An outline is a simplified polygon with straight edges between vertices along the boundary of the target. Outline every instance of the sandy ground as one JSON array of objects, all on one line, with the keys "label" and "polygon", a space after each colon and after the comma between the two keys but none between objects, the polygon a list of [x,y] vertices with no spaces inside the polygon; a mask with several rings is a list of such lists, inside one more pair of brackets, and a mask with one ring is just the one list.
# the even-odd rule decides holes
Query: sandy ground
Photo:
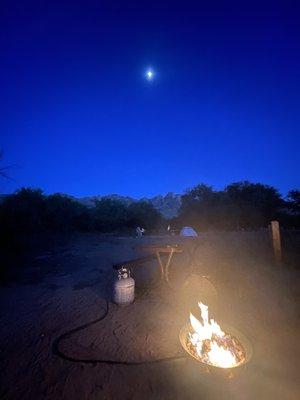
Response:
[{"label": "sandy ground", "polygon": [[[0,396],[4,399],[178,399],[292,400],[300,399],[299,374],[300,366],[299,335],[299,269],[273,266],[267,232],[242,233],[207,233],[198,238],[195,259],[195,275],[190,277],[188,286],[184,290],[172,291],[164,285],[144,289],[146,283],[155,276],[155,263],[149,263],[135,275],[138,286],[136,301],[128,307],[118,307],[110,302],[108,315],[105,320],[75,334],[61,344],[62,351],[72,357],[129,361],[147,361],[184,354],[178,339],[180,327],[188,320],[189,308],[194,309],[198,300],[206,301],[215,320],[236,327],[251,340],[254,353],[249,363],[230,376],[226,371],[210,372],[188,357],[175,361],[133,366],[99,364],[91,365],[66,361],[52,354],[51,347],[53,342],[61,333],[99,317],[104,312],[105,304],[104,298],[109,296],[108,285],[113,275],[111,264],[137,256],[137,238],[110,238],[97,235],[77,235],[55,247],[36,255],[27,265],[18,282],[0,288],[1,306],[0,332],[1,348],[1,375]],[[164,237],[143,238],[144,243],[176,243],[180,239]],[[187,251],[175,260],[173,270],[183,270],[188,263]],[[191,242],[184,242],[185,248],[193,246]]]}]

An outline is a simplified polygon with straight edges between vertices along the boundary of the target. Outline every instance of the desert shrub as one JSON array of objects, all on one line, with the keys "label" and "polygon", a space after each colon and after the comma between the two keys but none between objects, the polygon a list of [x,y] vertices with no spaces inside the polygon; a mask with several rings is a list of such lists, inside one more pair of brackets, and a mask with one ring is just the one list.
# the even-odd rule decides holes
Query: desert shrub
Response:
[{"label": "desert shrub", "polygon": [[121,201],[114,199],[104,198],[96,201],[94,210],[93,211],[93,225],[95,229],[104,232],[111,232],[120,229],[124,228],[127,224],[128,218],[127,208]]},{"label": "desert shrub", "polygon": [[152,229],[156,227],[162,219],[160,215],[150,203],[144,201],[133,203],[129,206],[116,199],[106,198],[96,201],[94,208],[88,208],[71,197],[60,194],[55,194],[47,196],[39,189],[24,188],[11,195],[6,197],[0,206],[0,234],[2,231],[3,236],[28,234],[40,232],[55,232],[78,231],[97,230],[103,232],[121,231],[141,225],[147,229]]},{"label": "desert shrub", "polygon": [[159,227],[163,219],[160,213],[154,208],[152,204],[146,201],[139,201],[133,203],[129,205],[127,212],[128,213],[127,218],[127,225],[133,228],[139,226],[146,228],[148,230],[152,230]]},{"label": "desert shrub", "polygon": [[257,227],[266,226],[270,220],[274,219],[278,210],[283,207],[284,207],[285,203],[278,191],[278,190],[271,186],[258,183],[251,183],[247,181],[242,181],[227,186],[225,190],[231,202],[235,204],[239,210],[241,215],[241,222],[246,228],[249,227],[253,228]]},{"label": "desert shrub", "polygon": [[294,189],[296,190],[291,190],[288,192],[287,199],[287,205],[294,213],[299,214],[300,214],[300,190],[298,190]]},{"label": "desert shrub", "polygon": [[231,202],[226,192],[222,191],[216,191],[210,186],[204,184],[200,184],[186,192],[186,194],[182,196],[182,204],[179,217],[177,220],[177,224],[186,225],[190,225],[200,230],[213,229],[232,229],[236,226],[239,215],[239,211],[233,202]]},{"label": "desert shrub", "polygon": [[186,192],[182,199],[182,204],[179,216],[175,222],[182,225],[190,225],[202,230],[209,229],[228,229],[232,230],[241,229],[254,229],[267,226],[271,219],[275,219],[286,204],[277,190],[271,186],[244,181],[228,185],[224,190],[216,191],[210,186],[203,184],[198,185]]},{"label": "desert shrub", "polygon": [[288,210],[282,210],[281,212],[280,210],[276,216],[276,220],[278,220],[280,224],[280,226],[284,227],[288,229],[299,230],[300,228],[300,213],[295,213]]},{"label": "desert shrub", "polygon": [[0,219],[1,217],[1,229],[7,231],[12,231],[18,233],[28,233],[37,232],[44,229],[45,217],[45,197],[42,191],[38,189],[23,188],[12,195],[6,197],[1,205]]},{"label": "desert shrub", "polygon": [[54,194],[49,196],[45,200],[45,229],[55,231],[85,230],[89,230],[91,227],[91,214],[85,206],[81,204],[77,201],[69,197],[59,194]]},{"label": "desert shrub", "polygon": [[71,198],[60,194],[45,196],[40,189],[23,188],[12,195],[6,197],[0,207],[0,215],[1,229],[7,232],[14,232],[15,234],[34,233],[44,231],[57,231],[80,230],[89,229],[89,213],[87,208]]},{"label": "desert shrub", "polygon": [[3,275],[7,269],[22,254],[26,251],[27,245],[26,241],[27,237],[42,231],[44,226],[45,206],[45,197],[41,190],[27,189],[21,189],[14,194],[5,198],[0,206],[0,280],[2,280]]}]

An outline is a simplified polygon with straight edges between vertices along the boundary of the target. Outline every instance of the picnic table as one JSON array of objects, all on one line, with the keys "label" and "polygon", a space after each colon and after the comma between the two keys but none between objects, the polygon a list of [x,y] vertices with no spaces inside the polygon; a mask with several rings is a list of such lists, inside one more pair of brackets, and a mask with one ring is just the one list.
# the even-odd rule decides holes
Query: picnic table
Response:
[{"label": "picnic table", "polygon": [[[186,298],[189,303],[191,298],[194,303],[199,296],[207,303],[217,298],[217,292],[214,286],[210,281],[209,277],[200,275],[199,272],[195,272],[196,260],[196,251],[199,244],[195,241],[191,246],[176,244],[163,245],[159,244],[137,244],[134,249],[144,252],[144,255],[139,257],[118,263],[113,265],[114,269],[119,270],[123,268],[131,270],[144,264],[150,261],[156,261],[160,272],[158,282],[165,282],[171,289],[175,290],[183,289],[188,296]],[[184,278],[176,279],[176,272],[180,274],[184,273]],[[170,279],[170,271],[173,270],[172,279]],[[172,268],[172,261],[175,261]],[[181,253],[184,257],[179,257]],[[175,262],[176,256],[179,256]]]},{"label": "picnic table", "polygon": [[194,267],[194,257],[195,253],[194,249],[192,250],[187,247],[183,247],[177,244],[169,244],[165,245],[157,244],[140,244],[134,247],[137,250],[142,251],[146,253],[144,256],[124,261],[113,265],[114,269],[119,271],[123,268],[130,270],[140,266],[149,261],[156,260],[158,264],[160,272],[159,281],[165,281],[172,289],[179,289],[173,286],[170,280],[170,268],[174,255],[184,253],[187,257],[183,260],[181,265],[187,272],[186,274],[187,276],[184,281],[181,285],[182,286],[186,283],[188,275],[192,274]]},{"label": "picnic table", "polygon": [[[177,245],[157,245],[154,244],[150,245],[140,245],[136,246],[136,249],[148,252],[155,254],[158,263],[160,268],[161,274],[161,280],[165,280],[166,283],[171,287],[172,287],[169,277],[169,268],[174,254],[182,253],[184,250],[183,248]],[[166,255],[167,257],[165,262],[163,262],[162,256]]]}]

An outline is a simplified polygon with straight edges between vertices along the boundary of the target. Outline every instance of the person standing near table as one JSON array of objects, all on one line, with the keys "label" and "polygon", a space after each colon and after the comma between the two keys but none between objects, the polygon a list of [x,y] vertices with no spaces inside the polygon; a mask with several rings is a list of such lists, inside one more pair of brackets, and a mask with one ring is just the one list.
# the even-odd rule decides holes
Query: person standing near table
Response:
[{"label": "person standing near table", "polygon": [[136,230],[137,238],[142,238],[143,234],[145,233],[145,229],[140,227],[137,227]]}]

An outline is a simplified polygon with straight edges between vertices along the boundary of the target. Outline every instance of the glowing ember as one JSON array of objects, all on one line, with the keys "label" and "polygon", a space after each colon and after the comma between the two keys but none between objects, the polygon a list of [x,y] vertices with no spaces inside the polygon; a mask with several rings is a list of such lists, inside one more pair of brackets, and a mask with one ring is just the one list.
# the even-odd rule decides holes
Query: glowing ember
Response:
[{"label": "glowing ember", "polygon": [[208,307],[200,302],[198,304],[201,311],[202,323],[192,314],[190,312],[190,322],[194,332],[189,332],[186,342],[187,347],[190,353],[203,362],[221,368],[230,368],[235,367],[241,364],[245,361],[245,351],[238,339],[222,331],[219,325],[212,319],[208,320]]}]

